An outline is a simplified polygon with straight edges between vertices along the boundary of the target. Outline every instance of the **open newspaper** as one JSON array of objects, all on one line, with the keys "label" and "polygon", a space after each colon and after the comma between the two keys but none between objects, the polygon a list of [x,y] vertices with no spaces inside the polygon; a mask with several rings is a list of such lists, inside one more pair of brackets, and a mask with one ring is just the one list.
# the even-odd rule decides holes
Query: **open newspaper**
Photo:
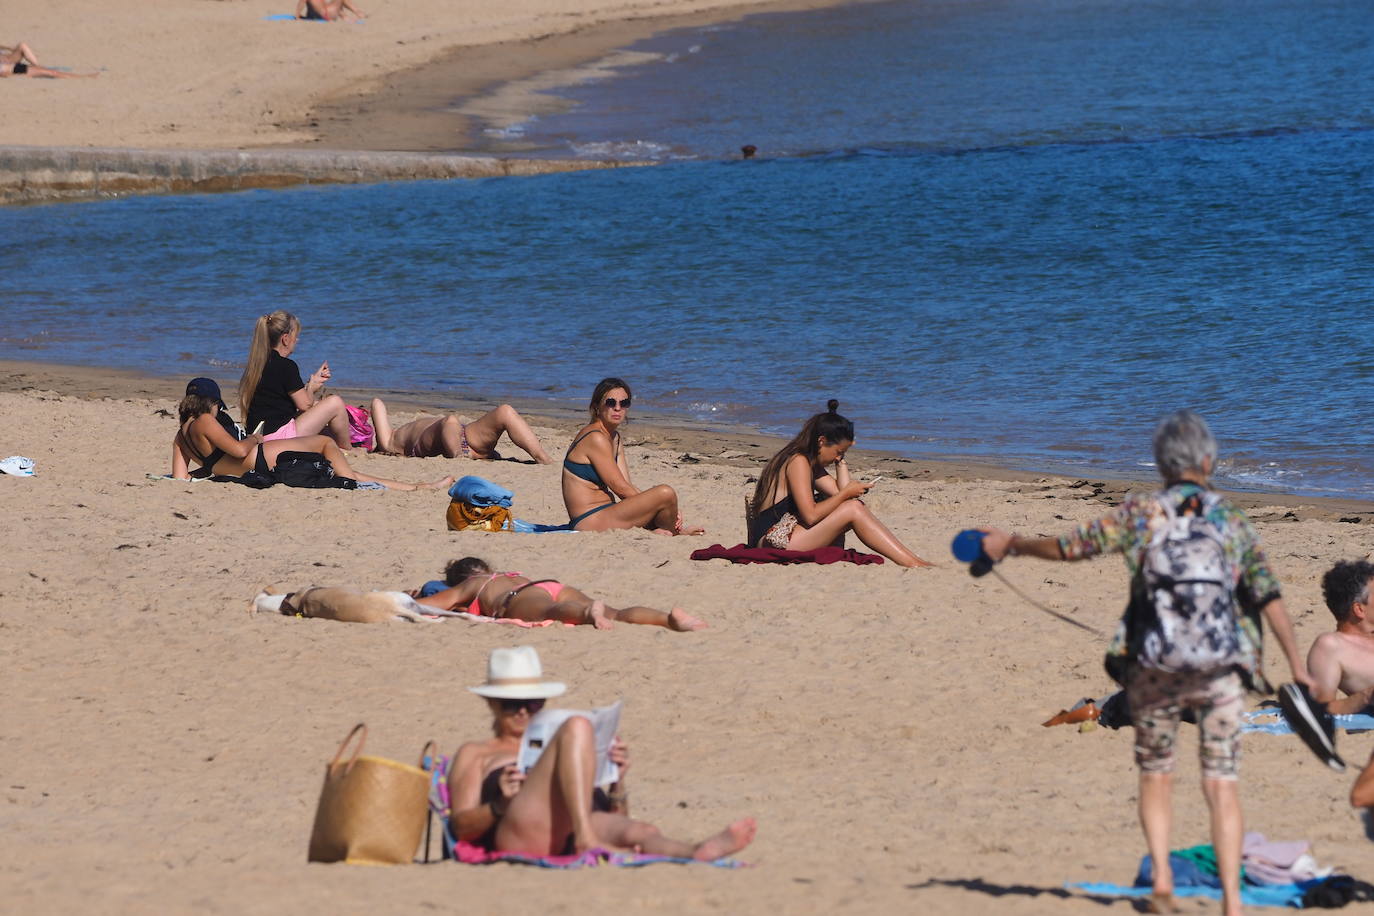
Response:
[{"label": "open newspaper", "polygon": [[620,768],[610,760],[608,755],[611,744],[618,731],[623,702],[618,701],[611,705],[587,711],[560,709],[543,709],[530,720],[522,739],[516,763],[521,772],[528,772],[539,758],[548,742],[552,740],[557,731],[569,717],[580,715],[588,719],[592,724],[595,734],[597,769],[595,784],[598,788],[618,781]]}]

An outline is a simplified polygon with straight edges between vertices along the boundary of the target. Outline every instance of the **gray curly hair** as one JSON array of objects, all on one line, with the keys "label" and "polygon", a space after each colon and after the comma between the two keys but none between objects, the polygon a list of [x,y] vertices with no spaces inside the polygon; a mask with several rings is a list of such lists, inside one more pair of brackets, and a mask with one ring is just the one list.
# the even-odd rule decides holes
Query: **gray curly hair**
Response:
[{"label": "gray curly hair", "polygon": [[1217,443],[1205,420],[1193,410],[1178,410],[1159,421],[1153,436],[1153,451],[1158,471],[1167,481],[1178,480],[1186,471],[1204,471],[1204,463],[1209,462],[1214,468],[1217,454]]}]

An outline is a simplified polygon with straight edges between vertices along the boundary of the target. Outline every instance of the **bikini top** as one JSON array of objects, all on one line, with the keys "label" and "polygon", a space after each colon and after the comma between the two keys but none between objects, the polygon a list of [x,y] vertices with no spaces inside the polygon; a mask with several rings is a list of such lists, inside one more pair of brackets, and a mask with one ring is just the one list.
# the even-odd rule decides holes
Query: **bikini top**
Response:
[{"label": "bikini top", "polygon": [[[593,484],[608,492],[608,488],[591,462],[576,462],[565,456],[563,463],[564,469],[575,476]],[[568,450],[569,455],[582,440],[597,430],[593,430],[576,438]],[[613,437],[614,444],[613,459],[618,461],[618,451],[619,441],[618,436]]]},{"label": "bikini top", "polygon": [[519,572],[497,572],[491,574],[487,579],[478,589],[473,599],[465,611],[470,614],[482,616],[491,616],[484,613],[481,608],[480,599],[481,592],[485,589],[486,585],[498,578],[504,577],[511,578],[524,576]]},{"label": "bikini top", "polygon": [[190,472],[191,478],[202,478],[212,476],[214,466],[228,454],[217,446],[207,455],[203,456],[196,447],[191,436],[183,430],[178,433],[182,442],[193,458],[203,466]]}]

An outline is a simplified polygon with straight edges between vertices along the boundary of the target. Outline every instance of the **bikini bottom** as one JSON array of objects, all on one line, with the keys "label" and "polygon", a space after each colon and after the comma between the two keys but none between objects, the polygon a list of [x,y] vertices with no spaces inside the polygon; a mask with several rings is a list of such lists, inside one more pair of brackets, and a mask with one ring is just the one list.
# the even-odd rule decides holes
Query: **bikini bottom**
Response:
[{"label": "bikini bottom", "polygon": [[496,617],[504,617],[510,604],[522,590],[532,587],[538,587],[546,591],[553,600],[557,601],[565,586],[556,580],[536,580],[524,584],[508,592],[501,600],[497,610]]},{"label": "bikini bottom", "polygon": [[570,520],[567,526],[571,529],[575,529],[578,523],[592,515],[616,504],[614,501],[594,508],[578,515]]}]

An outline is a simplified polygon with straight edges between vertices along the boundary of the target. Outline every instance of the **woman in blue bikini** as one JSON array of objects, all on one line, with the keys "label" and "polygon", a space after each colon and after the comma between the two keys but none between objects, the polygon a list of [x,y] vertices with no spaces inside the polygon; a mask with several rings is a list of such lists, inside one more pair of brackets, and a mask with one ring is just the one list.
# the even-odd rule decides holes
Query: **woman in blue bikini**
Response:
[{"label": "woman in blue bikini", "polygon": [[629,384],[617,378],[605,378],[596,386],[589,405],[591,422],[580,430],[570,446],[563,462],[562,488],[571,528],[582,531],[600,531],[641,527],[663,534],[703,534],[704,528],[685,525],[679,512],[677,495],[673,488],[662,484],[640,492],[631,482],[618,430],[625,421],[631,404]]}]

